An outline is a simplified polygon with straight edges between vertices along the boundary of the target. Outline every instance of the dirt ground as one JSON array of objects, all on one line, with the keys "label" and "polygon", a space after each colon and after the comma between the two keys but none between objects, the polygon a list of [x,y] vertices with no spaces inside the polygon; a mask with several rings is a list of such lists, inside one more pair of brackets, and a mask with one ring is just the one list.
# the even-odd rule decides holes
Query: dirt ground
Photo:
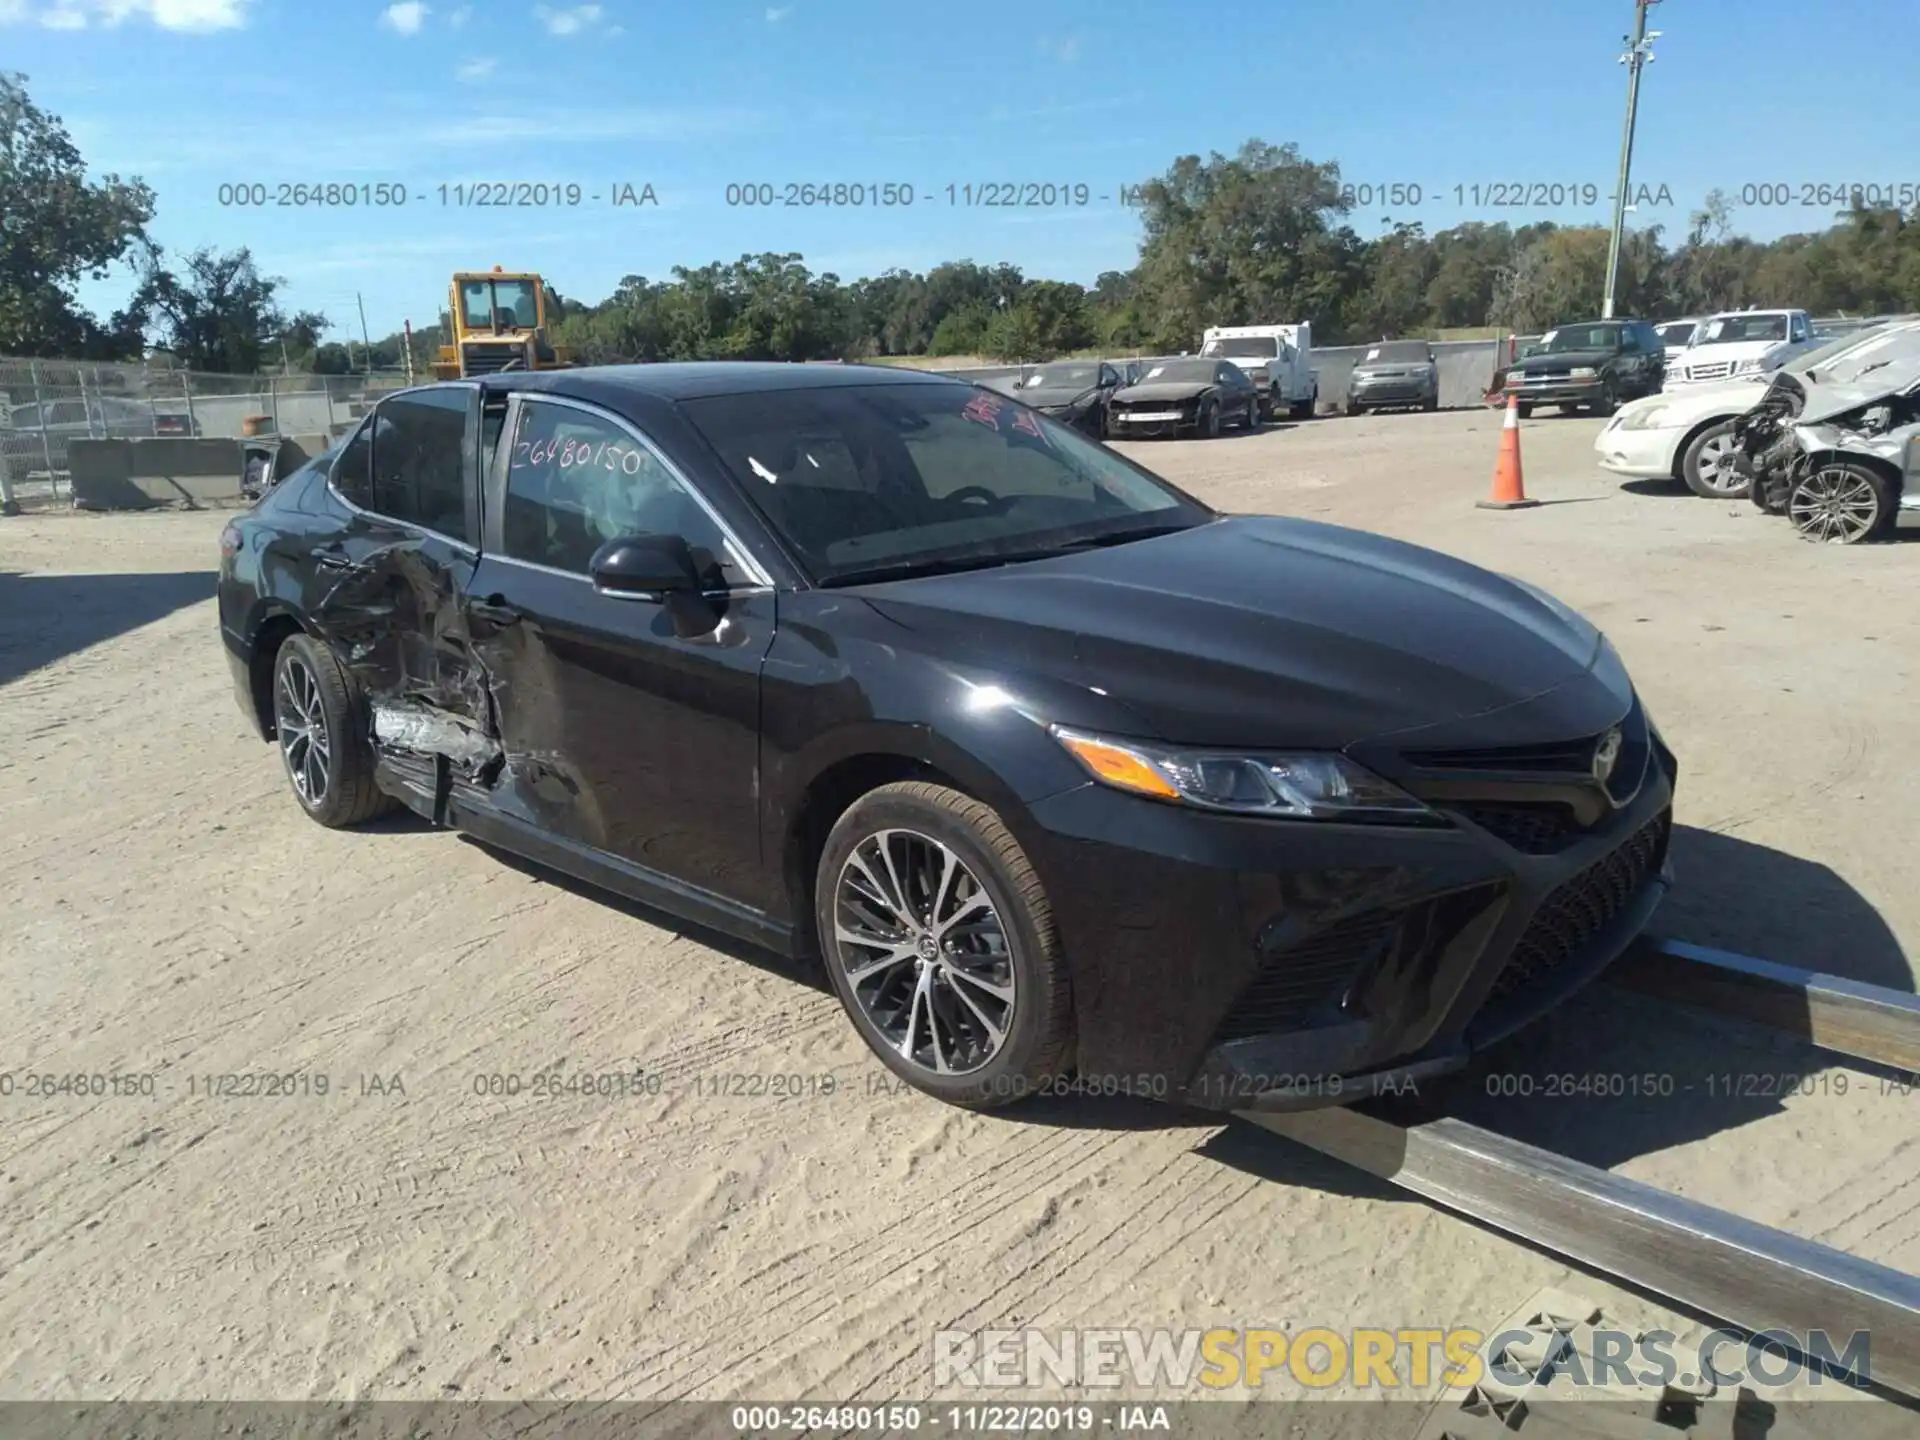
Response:
[{"label": "dirt ground", "polygon": [[[273,750],[248,733],[232,696],[211,604],[218,513],[0,519],[0,995],[0,1070],[15,1077],[0,1101],[0,1398],[922,1398],[931,1392],[931,1333],[939,1328],[1493,1326],[1543,1285],[1587,1294],[1623,1323],[1687,1325],[1653,1303],[1350,1173],[1250,1126],[1130,1103],[1041,1104],[990,1118],[867,1087],[882,1074],[817,979],[552,881],[452,835],[401,822],[350,835],[321,830],[298,813]],[[1309,515],[1422,542],[1545,585],[1609,630],[1681,761],[1677,889],[1655,924],[1660,933],[1911,990],[1920,942],[1913,751],[1920,544],[1816,548],[1744,505],[1620,485],[1590,463],[1595,421],[1545,418],[1523,426],[1531,510],[1484,511],[1499,416],[1450,413],[1324,420],[1254,436],[1126,448],[1221,508]],[[1508,1044],[1487,1072],[1672,1074],[1667,1100],[1491,1100],[1477,1076],[1455,1086],[1463,1114],[1592,1162],[1908,1271],[1920,1270],[1919,1102],[1775,1038],[1638,1001],[1604,985]],[[672,1093],[583,1097],[485,1093],[555,1065],[578,1074],[658,1074]],[[119,1075],[135,1093],[26,1096],[29,1073]],[[207,1097],[202,1077],[267,1072],[295,1077],[288,1097]],[[732,1094],[735,1076],[787,1076],[797,1098]],[[1377,1410],[1369,1434],[1412,1434],[1421,1410]]]}]

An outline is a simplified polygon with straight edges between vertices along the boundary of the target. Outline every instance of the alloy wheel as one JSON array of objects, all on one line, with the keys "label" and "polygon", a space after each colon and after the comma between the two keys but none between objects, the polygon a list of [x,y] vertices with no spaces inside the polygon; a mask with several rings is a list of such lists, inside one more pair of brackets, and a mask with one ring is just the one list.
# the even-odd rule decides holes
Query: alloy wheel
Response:
[{"label": "alloy wheel", "polygon": [[849,854],[836,881],[834,927],[838,963],[861,1012],[886,1043],[908,1063],[939,1075],[963,1075],[986,1066],[1005,1045],[1016,1009],[1016,980],[1008,933],[987,890],[964,860],[945,843],[917,831],[887,828],[863,838]]},{"label": "alloy wheel", "polygon": [[1789,499],[1788,515],[1795,529],[1808,539],[1823,542],[1854,543],[1873,531],[1880,518],[1880,498],[1866,477],[1846,466],[1829,466],[1819,470],[1794,487]]},{"label": "alloy wheel", "polygon": [[289,777],[300,799],[311,807],[326,799],[332,749],[318,681],[304,660],[291,654],[282,662],[276,691],[275,722],[280,746]]},{"label": "alloy wheel", "polygon": [[1731,467],[1735,449],[1732,431],[1724,431],[1710,437],[1703,442],[1698,453],[1697,466],[1700,481],[1703,486],[1716,494],[1736,497],[1749,482]]}]

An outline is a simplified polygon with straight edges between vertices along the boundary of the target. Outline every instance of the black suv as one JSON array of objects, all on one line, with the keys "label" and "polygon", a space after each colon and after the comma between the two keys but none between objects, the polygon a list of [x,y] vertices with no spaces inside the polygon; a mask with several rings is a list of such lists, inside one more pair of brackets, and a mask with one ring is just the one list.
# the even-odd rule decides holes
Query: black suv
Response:
[{"label": "black suv", "polygon": [[1517,398],[1520,415],[1525,418],[1536,404],[1555,404],[1568,414],[1585,407],[1592,414],[1611,415],[1624,401],[1661,392],[1664,381],[1666,355],[1658,333],[1644,321],[1616,319],[1579,322],[1557,327],[1542,337],[1533,353],[1509,369],[1504,386],[1508,395]]}]

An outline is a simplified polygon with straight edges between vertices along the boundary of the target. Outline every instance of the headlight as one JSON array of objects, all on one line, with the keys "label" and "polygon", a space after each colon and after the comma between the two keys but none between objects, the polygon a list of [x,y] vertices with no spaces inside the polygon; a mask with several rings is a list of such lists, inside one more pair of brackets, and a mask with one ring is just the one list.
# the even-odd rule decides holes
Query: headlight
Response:
[{"label": "headlight", "polygon": [[1763,362],[1761,358],[1742,359],[1736,363],[1731,373],[1736,375],[1752,373],[1759,371]]},{"label": "headlight", "polygon": [[1050,732],[1098,782],[1132,793],[1209,810],[1304,819],[1415,818],[1432,814],[1423,803],[1341,755],[1331,752],[1250,754],[1170,748],[1136,741],[1107,738],[1054,726]]},{"label": "headlight", "polygon": [[1594,377],[1597,372],[1593,367],[1574,367],[1569,372],[1570,378],[1579,379],[1589,379]]},{"label": "headlight", "polygon": [[1618,427],[1624,430],[1641,430],[1649,428],[1658,428],[1662,419],[1671,407],[1667,405],[1654,405],[1638,410],[1630,409],[1621,413],[1618,419]]}]

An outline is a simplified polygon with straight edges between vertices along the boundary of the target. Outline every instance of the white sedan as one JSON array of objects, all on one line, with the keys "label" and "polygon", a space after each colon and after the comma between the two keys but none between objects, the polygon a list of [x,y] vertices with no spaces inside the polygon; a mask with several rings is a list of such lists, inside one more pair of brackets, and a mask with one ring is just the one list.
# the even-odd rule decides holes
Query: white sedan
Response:
[{"label": "white sedan", "polygon": [[[1595,439],[1594,448],[1601,468],[1625,477],[1681,481],[1696,493],[1709,498],[1738,498],[1746,494],[1749,480],[1732,468],[1734,421],[1759,401],[1772,374],[1754,374],[1727,381],[1693,385],[1638,399],[1621,407]],[[1895,356],[1920,351],[1920,321],[1908,319],[1839,338],[1793,357],[1782,368],[1799,374],[1818,370],[1822,379],[1845,380]]]}]

